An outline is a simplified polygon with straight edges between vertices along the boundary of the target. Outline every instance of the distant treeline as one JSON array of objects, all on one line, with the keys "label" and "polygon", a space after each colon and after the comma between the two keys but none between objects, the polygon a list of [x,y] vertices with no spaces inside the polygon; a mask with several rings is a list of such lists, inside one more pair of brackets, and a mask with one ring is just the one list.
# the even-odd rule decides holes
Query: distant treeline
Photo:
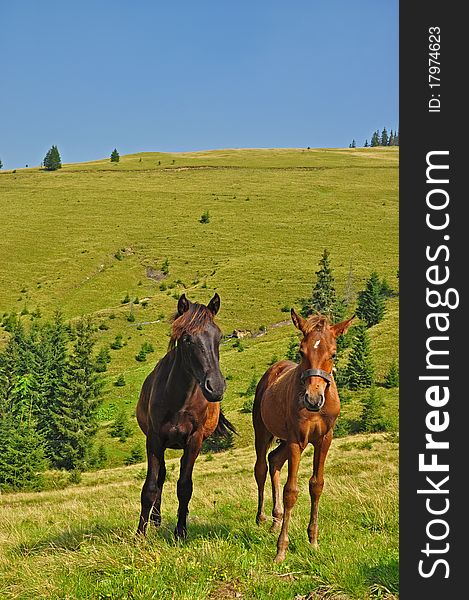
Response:
[{"label": "distant treeline", "polygon": [[[380,133],[378,129],[372,134],[370,144],[366,138],[363,147],[390,146],[399,146],[399,130],[395,131],[391,129],[389,133],[385,126]],[[350,144],[349,143],[349,148],[353,148],[358,147],[354,138]]]}]

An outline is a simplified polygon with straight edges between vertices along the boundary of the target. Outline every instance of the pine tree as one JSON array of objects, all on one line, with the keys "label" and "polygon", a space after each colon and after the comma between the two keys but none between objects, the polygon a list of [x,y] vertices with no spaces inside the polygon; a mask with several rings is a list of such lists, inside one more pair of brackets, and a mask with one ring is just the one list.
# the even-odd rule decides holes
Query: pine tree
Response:
[{"label": "pine tree", "polygon": [[365,142],[364,147],[369,147],[368,141],[366,138]]},{"label": "pine tree", "polygon": [[125,442],[132,432],[132,430],[129,425],[127,414],[123,408],[118,413],[114,421],[113,425],[111,429],[111,436],[119,438],[120,442]]},{"label": "pine tree", "polygon": [[51,171],[55,170],[60,169],[62,165],[61,162],[61,158],[57,146],[53,145],[46,154],[46,155],[43,161],[43,165],[45,169]]},{"label": "pine tree", "polygon": [[392,129],[390,131],[388,143],[388,146],[393,146],[394,144],[394,133]]},{"label": "pine tree", "polygon": [[349,147],[352,148],[356,148],[356,141],[353,139]]},{"label": "pine tree", "polygon": [[376,387],[373,385],[370,389],[369,393],[362,401],[362,412],[359,423],[359,429],[361,432],[368,433],[383,431],[386,427],[382,417],[381,410],[383,403],[378,394]]},{"label": "pine tree", "polygon": [[93,356],[94,340],[92,322],[88,319],[81,319],[76,326],[76,336],[72,352],[68,360],[64,381],[64,389],[52,414],[54,433],[51,441],[54,465],[69,470],[78,469],[82,470],[86,465],[86,461],[92,445],[92,441],[97,429],[97,410],[99,406],[102,387],[102,382],[96,370],[96,362]]},{"label": "pine tree", "polygon": [[49,458],[53,454],[50,445],[54,434],[53,421],[53,413],[62,394],[67,363],[67,348],[68,338],[67,329],[61,314],[57,311],[52,322],[44,324],[40,329],[40,334],[37,340],[35,349],[36,355],[36,377],[38,388],[38,400],[35,412],[38,430],[45,440],[46,446],[46,454]]},{"label": "pine tree", "polygon": [[355,334],[346,370],[346,378],[350,389],[353,390],[370,387],[373,383],[374,371],[371,355],[371,349],[368,334],[365,326],[360,325],[355,328]]},{"label": "pine tree", "polygon": [[387,388],[392,388],[399,387],[399,369],[397,361],[393,360],[385,377],[384,386]]},{"label": "pine tree", "polygon": [[286,354],[286,359],[298,363],[300,362],[299,345],[299,339],[297,335],[293,335],[290,339]]},{"label": "pine tree", "polygon": [[380,139],[379,132],[377,131],[375,131],[372,136],[371,141],[371,147],[375,147],[380,145]]},{"label": "pine tree", "polygon": [[380,144],[383,146],[387,146],[389,141],[389,136],[386,127],[384,127],[381,134]]},{"label": "pine tree", "polygon": [[319,262],[320,269],[316,273],[317,279],[312,292],[311,305],[303,308],[303,313],[307,315],[314,311],[329,316],[332,320],[337,301],[332,270],[330,264],[329,251],[325,249]]},{"label": "pine tree", "polygon": [[358,304],[356,313],[362,320],[366,322],[367,326],[370,327],[378,323],[383,319],[386,309],[385,304],[385,300],[382,293],[382,285],[378,275],[374,270],[370,276],[363,291],[358,294]]},{"label": "pine tree", "polygon": [[3,164],[0,158],[0,169],[4,168],[3,167]]},{"label": "pine tree", "polygon": [[24,413],[4,415],[0,420],[0,489],[37,489],[41,487],[41,473],[46,469],[46,462],[44,458],[44,443],[36,429],[34,419]]},{"label": "pine tree", "polygon": [[106,347],[101,348],[96,357],[96,368],[97,372],[101,373],[106,371],[108,364],[111,360],[109,349]]},{"label": "pine tree", "polygon": [[116,148],[112,151],[112,152],[110,156],[110,161],[113,162],[119,162],[120,158],[120,156]]}]

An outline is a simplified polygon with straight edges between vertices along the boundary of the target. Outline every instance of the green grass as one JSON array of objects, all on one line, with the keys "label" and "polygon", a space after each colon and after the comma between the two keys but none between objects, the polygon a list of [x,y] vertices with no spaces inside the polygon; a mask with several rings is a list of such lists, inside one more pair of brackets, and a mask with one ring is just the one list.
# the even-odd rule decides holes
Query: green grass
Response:
[{"label": "green grass", "polygon": [[293,514],[290,530],[290,546],[286,561],[280,565],[273,564],[277,536],[270,533],[268,523],[260,527],[255,525],[256,489],[252,471],[255,451],[250,447],[198,459],[195,470],[194,493],[190,508],[188,541],[176,544],[171,535],[176,519],[175,487],[179,465],[176,457],[168,461],[168,481],[165,486],[162,506],[163,522],[160,530],[151,530],[145,541],[135,542],[134,533],[138,517],[143,464],[84,475],[81,484],[58,491],[10,494],[0,497],[0,597],[6,599],[50,598],[54,600],[80,598],[145,599],[265,598],[289,600],[315,592],[314,598],[357,599],[396,599],[398,592],[398,554],[397,443],[389,435],[376,434],[334,440],[326,466],[325,487],[320,506],[320,548],[316,552],[309,547],[306,531],[309,513],[308,479],[312,468],[311,451],[306,451],[301,461],[299,498]]}]

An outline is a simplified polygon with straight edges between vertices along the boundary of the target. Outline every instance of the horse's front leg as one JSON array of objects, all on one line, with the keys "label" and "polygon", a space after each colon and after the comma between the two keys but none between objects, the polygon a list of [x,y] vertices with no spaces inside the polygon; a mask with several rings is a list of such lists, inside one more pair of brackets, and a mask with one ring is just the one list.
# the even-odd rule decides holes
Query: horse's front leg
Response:
[{"label": "horse's front leg", "polygon": [[311,510],[310,521],[308,527],[308,535],[310,543],[316,548],[318,547],[318,507],[320,498],[324,484],[324,467],[325,461],[332,439],[332,428],[326,435],[318,439],[314,444],[313,474],[309,481],[309,488],[311,500]]},{"label": "horse's front leg", "polygon": [[193,491],[192,475],[194,464],[200,451],[202,444],[202,435],[194,435],[189,439],[181,459],[180,476],[177,485],[177,494],[179,503],[178,512],[178,519],[174,534],[177,539],[185,539],[187,535],[187,527],[186,523],[188,511],[188,507]]},{"label": "horse's front leg", "polygon": [[283,494],[284,512],[282,527],[277,543],[277,553],[275,561],[279,562],[284,561],[289,540],[288,535],[288,528],[292,510],[298,496],[298,472],[302,450],[301,446],[296,442],[287,442],[288,462],[288,477],[285,485]]},{"label": "horse's front leg", "polygon": [[145,535],[150,513],[157,498],[159,492],[161,500],[161,488],[158,487],[159,481],[158,474],[159,476],[161,462],[164,461],[164,449],[160,447],[152,440],[147,436],[146,448],[147,452],[147,475],[141,493],[141,512],[137,532],[137,534]]},{"label": "horse's front leg", "polygon": [[161,454],[161,455],[157,480],[156,495],[152,510],[150,514],[150,521],[158,528],[161,524],[161,503],[163,487],[165,481],[166,475],[166,469],[164,457],[164,449]]}]

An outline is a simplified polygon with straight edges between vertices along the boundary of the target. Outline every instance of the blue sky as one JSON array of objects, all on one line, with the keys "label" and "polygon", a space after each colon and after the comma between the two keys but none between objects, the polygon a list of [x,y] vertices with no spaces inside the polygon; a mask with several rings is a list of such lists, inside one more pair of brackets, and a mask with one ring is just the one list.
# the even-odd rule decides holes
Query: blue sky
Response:
[{"label": "blue sky", "polygon": [[181,151],[235,147],[345,147],[355,138],[360,146],[377,129],[398,127],[398,0],[299,0],[290,2],[271,0],[225,2],[218,0],[181,0],[177,2],[105,0],[55,1],[4,1],[0,9],[0,158],[7,169],[38,165],[52,144],[57,144],[64,163],[106,158],[115,146],[121,154],[143,151]]}]

